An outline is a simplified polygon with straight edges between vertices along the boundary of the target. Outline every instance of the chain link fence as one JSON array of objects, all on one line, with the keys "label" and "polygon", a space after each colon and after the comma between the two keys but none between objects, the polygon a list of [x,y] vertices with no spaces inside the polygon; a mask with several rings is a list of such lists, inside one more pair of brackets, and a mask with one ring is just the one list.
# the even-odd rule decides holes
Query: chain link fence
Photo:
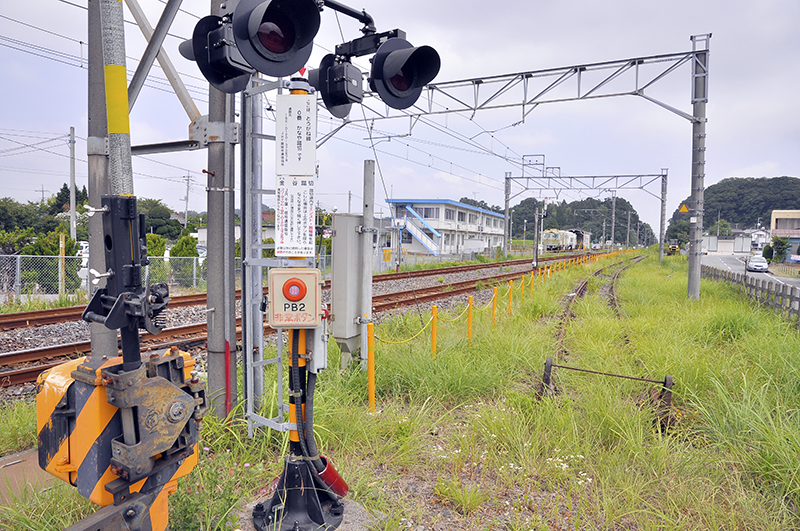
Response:
[{"label": "chain link fence", "polygon": [[[50,256],[0,255],[0,301],[41,299],[50,300],[79,293],[91,294],[92,287],[88,264],[88,256]],[[144,270],[147,285],[165,281],[170,287],[170,293],[175,295],[206,291],[208,259],[193,257],[149,257],[150,264]],[[235,258],[236,288],[241,286],[241,258]]]}]

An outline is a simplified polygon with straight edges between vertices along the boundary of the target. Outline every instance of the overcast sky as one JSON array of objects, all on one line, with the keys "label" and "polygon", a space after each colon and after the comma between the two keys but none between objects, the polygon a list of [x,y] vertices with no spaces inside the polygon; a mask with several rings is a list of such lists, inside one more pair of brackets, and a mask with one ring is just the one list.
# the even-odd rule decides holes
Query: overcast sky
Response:
[{"label": "overcast sky", "polygon": [[[442,66],[435,83],[689,51],[691,35],[711,33],[706,165],[706,187],[728,177],[800,175],[800,41],[796,28],[800,13],[798,0],[637,2],[616,0],[598,2],[474,1],[453,2],[362,0],[353,6],[371,13],[379,31],[402,28],[414,45],[430,44],[440,53]],[[520,176],[523,155],[545,154],[545,165],[559,168],[562,176],[656,174],[666,167],[669,172],[667,216],[689,195],[691,162],[691,122],[635,95],[593,100],[546,104],[534,109],[521,124],[522,108],[436,115],[413,124],[408,118],[371,121],[374,152],[363,119],[373,114],[354,106],[351,123],[318,149],[320,206],[348,210],[348,192],[353,192],[352,212],[361,211],[363,160],[377,157],[380,173],[376,187],[376,203],[385,209],[384,197],[457,199],[467,196],[502,206],[504,173]],[[0,90],[0,195],[33,202],[55,193],[69,178],[69,126],[77,128],[77,186],[87,184],[86,152],[87,108],[86,83],[86,0],[33,0],[0,3],[0,63],[4,77]],[[140,197],[159,198],[176,211],[183,211],[187,176],[190,180],[189,210],[206,209],[206,151],[137,157],[133,159],[135,193]],[[157,66],[131,113],[131,137],[133,145],[187,139],[189,120]],[[186,1],[164,45],[203,114],[207,111],[207,84],[195,66],[176,52],[181,39],[189,37],[198,18],[209,13],[209,2]],[[309,66],[313,66],[338,43],[360,37],[360,23],[325,8]],[[690,69],[686,64],[657,82],[647,94],[691,114]],[[645,192],[622,190],[616,194],[631,201],[643,219],[658,231],[660,201]],[[146,43],[136,25],[125,24],[129,72],[134,70]],[[165,4],[157,0],[139,0],[154,27]],[[320,109],[318,130],[321,136],[341,122]],[[265,181],[270,182],[274,173],[273,145],[265,142]],[[554,196],[552,192],[529,191],[518,194],[512,205],[527,197]],[[558,198],[570,201],[588,196],[583,192],[561,191]],[[631,75],[615,82],[620,91],[632,89]],[[273,130],[272,114],[265,111],[265,133]],[[573,81],[560,94],[572,96],[577,87]],[[659,196],[660,184],[651,184],[647,190]],[[367,72],[366,57],[354,62]],[[373,98],[366,99],[369,107],[383,107]],[[608,198],[608,191],[588,194]],[[134,20],[126,7],[125,20]]]}]

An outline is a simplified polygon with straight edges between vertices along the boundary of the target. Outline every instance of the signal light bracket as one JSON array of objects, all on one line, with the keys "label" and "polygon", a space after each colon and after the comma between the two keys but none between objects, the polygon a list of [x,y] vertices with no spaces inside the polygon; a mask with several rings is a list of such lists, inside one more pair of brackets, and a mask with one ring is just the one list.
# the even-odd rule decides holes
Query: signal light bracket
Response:
[{"label": "signal light bracket", "polygon": [[383,42],[391,38],[397,38],[406,39],[406,32],[399,29],[394,29],[384,32],[372,34],[340,44],[335,47],[335,54],[344,58],[358,57],[375,53]]}]

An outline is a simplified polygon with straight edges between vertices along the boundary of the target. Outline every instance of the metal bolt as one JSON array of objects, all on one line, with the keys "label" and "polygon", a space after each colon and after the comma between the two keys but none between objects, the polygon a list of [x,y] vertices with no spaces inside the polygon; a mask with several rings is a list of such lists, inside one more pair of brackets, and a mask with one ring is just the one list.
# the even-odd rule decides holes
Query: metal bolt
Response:
[{"label": "metal bolt", "polygon": [[143,469],[142,466],[137,466],[136,469],[136,473],[138,474],[142,473]]},{"label": "metal bolt", "polygon": [[170,420],[174,421],[178,421],[184,416],[186,409],[186,405],[182,402],[174,402],[170,407],[169,412],[169,416]]},{"label": "metal bolt", "polygon": [[133,518],[136,514],[135,510],[131,509],[129,509],[126,513],[126,517],[130,519],[131,518]]},{"label": "metal bolt", "polygon": [[128,387],[133,386],[133,380],[128,380],[127,383]]}]

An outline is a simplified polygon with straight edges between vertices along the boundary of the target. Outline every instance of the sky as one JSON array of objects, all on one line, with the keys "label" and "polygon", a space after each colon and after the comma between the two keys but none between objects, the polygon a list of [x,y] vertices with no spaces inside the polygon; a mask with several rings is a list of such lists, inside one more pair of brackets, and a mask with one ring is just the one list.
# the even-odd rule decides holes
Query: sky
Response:
[{"label": "sky", "polygon": [[[444,2],[365,0],[350,6],[368,11],[380,32],[400,27],[412,44],[434,46],[441,58],[441,69],[434,83],[485,78],[522,72],[691,51],[690,35],[711,34],[706,136],[706,187],[729,177],[800,176],[800,42],[795,27],[800,17],[800,3],[795,0],[634,2],[625,0],[540,2],[511,0]],[[412,120],[395,110],[395,119],[375,120],[372,110],[386,108],[370,96],[350,113],[351,122],[318,148],[318,198],[322,209],[361,212],[363,160],[377,159],[376,207],[387,214],[385,198],[454,199],[469,197],[502,207],[504,175],[521,176],[524,156],[545,154],[545,165],[564,176],[659,174],[664,167],[669,174],[667,217],[690,195],[692,128],[690,121],[642,98],[626,96],[540,105],[522,120],[522,108],[438,114]],[[76,127],[76,185],[87,184],[86,0],[0,1],[0,60],[4,81],[0,87],[0,196],[27,202],[54,195],[69,178],[69,127]],[[186,187],[189,180],[188,209],[206,210],[206,151],[133,157],[135,195],[159,199],[179,213],[186,207]],[[131,113],[131,142],[135,145],[188,139],[189,120],[159,67],[155,66]],[[194,63],[181,58],[176,48],[210,7],[210,2],[185,1],[163,45],[203,115],[207,112],[208,86]],[[359,37],[361,24],[326,7],[308,66],[313,67],[339,43]],[[647,94],[691,114],[691,70],[686,64],[658,81]],[[629,200],[644,221],[658,233],[660,182],[641,190],[618,190],[616,194]],[[137,25],[125,24],[127,67],[132,75],[146,44]],[[557,201],[610,197],[611,191],[560,190]],[[526,190],[514,184],[512,205],[528,197],[554,199],[555,192]],[[343,123],[320,108],[318,119],[318,138]],[[264,180],[269,184],[274,174],[274,144],[264,142]],[[158,0],[138,0],[154,27],[165,4]],[[264,132],[274,129],[274,113],[265,109]],[[630,76],[614,81],[621,90],[631,88]],[[368,57],[353,60],[365,73],[369,69]],[[563,96],[573,96],[575,83],[561,88]],[[445,100],[435,100],[431,108],[441,111]],[[125,20],[134,20],[126,6]]]}]

